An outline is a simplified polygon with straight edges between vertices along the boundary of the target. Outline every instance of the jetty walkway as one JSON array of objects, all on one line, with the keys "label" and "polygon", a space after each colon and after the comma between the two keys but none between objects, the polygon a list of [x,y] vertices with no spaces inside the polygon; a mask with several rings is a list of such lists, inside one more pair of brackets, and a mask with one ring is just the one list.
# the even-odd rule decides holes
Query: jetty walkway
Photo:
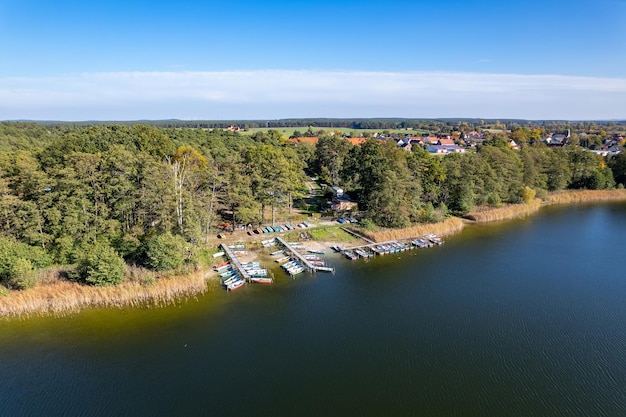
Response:
[{"label": "jetty walkway", "polygon": [[310,272],[316,272],[316,267],[307,259],[284,240],[280,236],[275,236],[276,240],[283,245],[290,254],[298,259],[299,262]]},{"label": "jetty walkway", "polygon": [[226,244],[220,244],[223,251],[231,261],[234,266],[238,271],[243,279],[250,282],[250,276],[246,270],[232,251]]}]

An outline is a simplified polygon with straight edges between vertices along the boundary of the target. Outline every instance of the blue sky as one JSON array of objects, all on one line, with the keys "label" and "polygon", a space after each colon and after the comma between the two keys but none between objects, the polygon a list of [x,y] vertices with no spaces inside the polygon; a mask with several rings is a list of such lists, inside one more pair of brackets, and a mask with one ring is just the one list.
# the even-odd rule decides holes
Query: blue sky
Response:
[{"label": "blue sky", "polygon": [[111,120],[180,118],[185,119],[241,119],[303,117],[442,117],[597,119],[626,118],[626,13],[626,0],[428,1],[254,1],[215,2],[115,1],[97,2],[71,1],[0,0],[0,119]]}]

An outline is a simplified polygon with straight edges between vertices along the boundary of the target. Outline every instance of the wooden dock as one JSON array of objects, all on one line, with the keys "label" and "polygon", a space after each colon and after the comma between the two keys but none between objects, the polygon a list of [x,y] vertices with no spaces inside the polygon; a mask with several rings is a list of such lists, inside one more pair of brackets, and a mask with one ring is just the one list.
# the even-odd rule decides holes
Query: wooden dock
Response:
[{"label": "wooden dock", "polygon": [[377,243],[355,232],[344,227],[341,227],[342,230],[354,236],[367,242],[369,242],[369,244],[373,244]]},{"label": "wooden dock", "polygon": [[294,257],[310,272],[315,272],[316,270],[315,266],[313,265],[301,254],[288,243],[278,236],[276,236],[277,241],[282,244],[290,254]]},{"label": "wooden dock", "polygon": [[221,247],[223,251],[226,255],[231,261],[234,266],[240,274],[243,279],[249,282],[250,282],[250,276],[234,254],[232,250],[226,245],[222,243]]}]

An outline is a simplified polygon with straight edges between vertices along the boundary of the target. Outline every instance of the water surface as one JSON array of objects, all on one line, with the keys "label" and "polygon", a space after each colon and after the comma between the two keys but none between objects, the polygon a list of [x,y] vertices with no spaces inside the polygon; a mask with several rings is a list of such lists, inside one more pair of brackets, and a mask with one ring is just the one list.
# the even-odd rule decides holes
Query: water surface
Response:
[{"label": "water surface", "polygon": [[91,310],[69,317],[0,321],[0,415],[115,415],[318,416],[323,415],[392,416],[625,416],[626,408],[626,275],[622,252],[626,245],[626,205],[622,204],[550,208],[529,219],[486,226],[472,226],[440,247],[352,263],[334,254],[330,259],[338,269],[335,275],[300,276],[294,280],[281,275],[273,286],[249,286],[236,292],[213,291],[201,297],[163,309]]}]

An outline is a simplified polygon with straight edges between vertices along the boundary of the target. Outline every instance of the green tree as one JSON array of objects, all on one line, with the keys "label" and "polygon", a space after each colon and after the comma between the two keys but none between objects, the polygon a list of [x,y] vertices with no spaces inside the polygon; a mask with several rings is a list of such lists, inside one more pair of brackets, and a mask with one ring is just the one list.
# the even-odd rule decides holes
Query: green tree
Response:
[{"label": "green tree", "polygon": [[105,243],[97,242],[96,244],[89,246],[87,251],[79,259],[74,275],[79,281],[96,286],[103,286],[116,285],[122,282],[125,276],[126,270],[126,265],[124,261],[111,246]]},{"label": "green tree", "polygon": [[185,252],[186,242],[182,237],[173,235],[169,233],[157,235],[152,237],[146,242],[145,247],[146,265],[152,269],[157,271],[174,270],[180,268],[183,264],[185,260]]}]

